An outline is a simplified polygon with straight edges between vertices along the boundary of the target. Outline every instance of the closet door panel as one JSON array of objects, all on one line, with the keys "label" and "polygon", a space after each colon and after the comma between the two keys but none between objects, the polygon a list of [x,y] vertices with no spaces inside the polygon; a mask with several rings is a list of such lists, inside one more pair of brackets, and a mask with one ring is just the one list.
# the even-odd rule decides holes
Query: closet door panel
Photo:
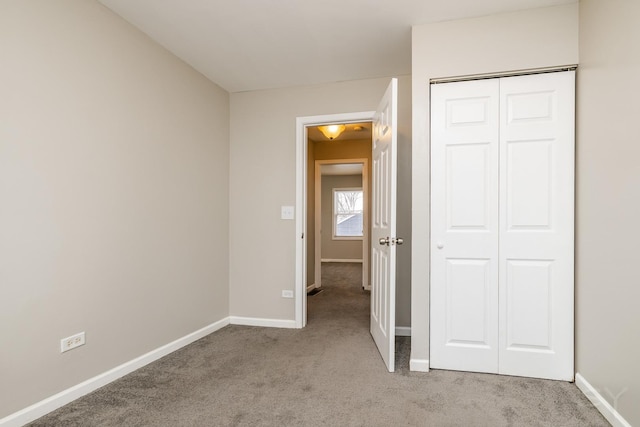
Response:
[{"label": "closet door panel", "polygon": [[499,255],[500,333],[499,372],[505,374],[567,380],[573,379],[574,199],[574,71],[538,75],[500,78],[500,181],[499,200],[500,212]]},{"label": "closet door panel", "polygon": [[483,372],[498,372],[498,296],[497,292],[498,200],[498,80],[486,80],[479,82],[450,83],[432,86],[432,194],[431,228],[432,234],[431,263],[431,341],[430,367],[437,368]]}]

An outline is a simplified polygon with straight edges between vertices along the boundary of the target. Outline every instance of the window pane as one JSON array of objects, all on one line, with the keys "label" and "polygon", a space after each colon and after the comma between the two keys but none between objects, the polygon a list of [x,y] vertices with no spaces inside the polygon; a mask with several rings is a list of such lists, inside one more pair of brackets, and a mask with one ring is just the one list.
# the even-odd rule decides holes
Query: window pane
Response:
[{"label": "window pane", "polygon": [[336,209],[336,213],[353,213],[362,212],[363,206],[363,198],[362,191],[335,191],[336,199],[335,203]]},{"label": "window pane", "polygon": [[336,237],[363,237],[363,193],[361,189],[334,189],[334,232]]},{"label": "window pane", "polygon": [[363,216],[362,212],[357,214],[337,214],[336,235],[338,236],[353,237],[358,236],[362,236],[363,226]]}]

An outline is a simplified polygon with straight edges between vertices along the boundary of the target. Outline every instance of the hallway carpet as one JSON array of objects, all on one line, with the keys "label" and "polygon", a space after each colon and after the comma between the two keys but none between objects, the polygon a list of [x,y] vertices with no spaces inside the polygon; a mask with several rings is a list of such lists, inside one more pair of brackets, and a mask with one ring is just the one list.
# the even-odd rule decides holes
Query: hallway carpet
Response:
[{"label": "hallway carpet", "polygon": [[572,383],[450,371],[408,372],[410,338],[397,338],[396,373],[388,373],[369,334],[369,294],[356,282],[360,265],[341,265],[325,264],[323,268],[323,292],[308,298],[308,326],[300,330],[229,326],[112,383],[34,422],[32,426],[493,426],[608,426],[607,422]]}]

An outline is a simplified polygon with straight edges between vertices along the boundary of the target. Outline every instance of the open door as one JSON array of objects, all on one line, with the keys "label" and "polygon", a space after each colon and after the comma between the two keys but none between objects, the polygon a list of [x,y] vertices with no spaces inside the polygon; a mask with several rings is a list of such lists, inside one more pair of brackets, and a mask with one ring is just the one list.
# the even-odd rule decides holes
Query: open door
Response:
[{"label": "open door", "polygon": [[393,78],[390,83],[376,111],[373,124],[372,212],[372,226],[371,241],[372,249],[371,282],[372,286],[370,332],[390,373],[394,371],[395,353],[395,293],[396,245],[402,244],[402,239],[396,238],[396,213],[397,105],[397,79]]}]

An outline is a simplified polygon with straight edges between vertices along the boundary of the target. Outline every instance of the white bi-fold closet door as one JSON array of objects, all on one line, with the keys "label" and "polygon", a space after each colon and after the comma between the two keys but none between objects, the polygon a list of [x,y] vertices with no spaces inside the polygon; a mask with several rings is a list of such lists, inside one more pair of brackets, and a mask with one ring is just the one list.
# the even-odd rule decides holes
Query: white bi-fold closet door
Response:
[{"label": "white bi-fold closet door", "polygon": [[430,367],[438,368],[566,380],[573,380],[574,338],[574,135],[575,71],[551,73],[431,85],[431,228]]}]

